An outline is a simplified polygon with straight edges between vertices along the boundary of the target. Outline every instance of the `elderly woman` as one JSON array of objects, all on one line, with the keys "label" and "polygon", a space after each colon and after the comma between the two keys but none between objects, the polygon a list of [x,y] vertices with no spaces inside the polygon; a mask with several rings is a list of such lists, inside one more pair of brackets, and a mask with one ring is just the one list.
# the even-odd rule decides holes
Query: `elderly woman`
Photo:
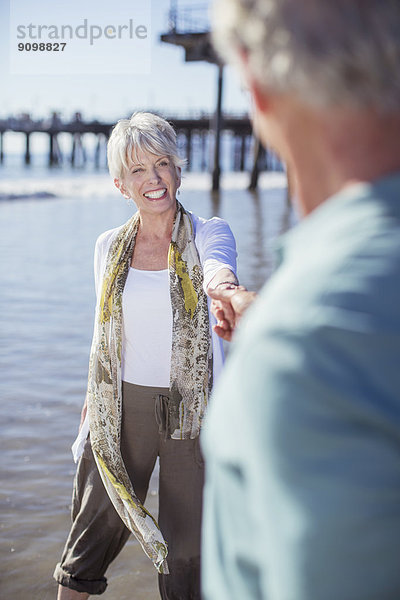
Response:
[{"label": "elderly woman", "polygon": [[[109,169],[115,184],[125,198],[133,198],[138,210],[123,226],[105,232],[97,240],[95,251],[95,273],[97,304],[89,370],[88,388],[80,432],[73,451],[80,457],[74,485],[72,527],[62,558],[54,573],[59,585],[58,599],[85,599],[91,594],[101,594],[106,588],[105,571],[133,532],[159,571],[159,588],[162,599],[200,599],[200,533],[203,478],[203,466],[198,439],[213,383],[221,368],[223,359],[221,341],[213,331],[205,290],[208,286],[224,288],[237,285],[235,241],[228,225],[220,219],[205,220],[185,210],[175,197],[181,182],[182,160],[178,157],[175,131],[164,119],[149,113],[135,113],[130,120],[122,120],[115,126],[108,144]],[[143,505],[157,456],[160,460],[158,523]]]}]

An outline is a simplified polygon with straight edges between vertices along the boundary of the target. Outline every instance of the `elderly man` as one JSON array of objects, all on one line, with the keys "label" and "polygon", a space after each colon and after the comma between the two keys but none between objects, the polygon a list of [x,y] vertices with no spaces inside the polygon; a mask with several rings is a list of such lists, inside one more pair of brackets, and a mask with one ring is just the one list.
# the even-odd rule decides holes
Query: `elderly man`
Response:
[{"label": "elderly man", "polygon": [[[252,96],[254,128],[263,142],[276,148],[296,178],[296,194],[304,220],[281,240],[279,268],[247,312],[235,338],[234,347],[212,401],[203,440],[207,468],[203,530],[203,587],[205,600],[394,600],[400,598],[400,59],[400,1],[391,0],[217,0],[215,16],[215,39],[223,56],[237,63]],[[237,299],[246,300],[245,291],[228,290],[219,312],[221,334],[229,337],[234,318],[223,316],[227,305],[234,314]]]}]

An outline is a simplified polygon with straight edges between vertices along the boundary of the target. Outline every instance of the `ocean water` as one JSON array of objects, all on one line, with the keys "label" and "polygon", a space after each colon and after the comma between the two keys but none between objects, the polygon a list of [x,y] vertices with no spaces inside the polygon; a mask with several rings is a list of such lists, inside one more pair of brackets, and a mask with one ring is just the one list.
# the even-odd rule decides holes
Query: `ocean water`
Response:
[{"label": "ocean water", "polygon": [[[94,243],[100,232],[124,223],[136,209],[113,188],[110,177],[104,172],[35,169],[27,170],[14,166],[0,168],[0,414],[1,450],[0,597],[9,600],[45,600],[56,597],[56,585],[52,578],[55,563],[59,560],[69,527],[69,507],[75,466],[69,450],[78,429],[80,412],[85,393],[88,359],[94,316],[94,299],[92,264]],[[204,217],[221,216],[229,222],[237,240],[239,279],[250,289],[258,290],[270,276],[274,262],[272,247],[277,236],[293,224],[296,219],[286,201],[286,181],[283,173],[263,173],[258,191],[254,193],[247,192],[248,174],[225,174],[219,194],[209,192],[210,175],[191,173],[184,178],[180,198],[185,207]],[[103,596],[105,600],[154,600],[158,598],[156,572],[133,538],[109,570],[109,587]],[[151,510],[157,510],[157,477],[155,473],[147,502]]]}]

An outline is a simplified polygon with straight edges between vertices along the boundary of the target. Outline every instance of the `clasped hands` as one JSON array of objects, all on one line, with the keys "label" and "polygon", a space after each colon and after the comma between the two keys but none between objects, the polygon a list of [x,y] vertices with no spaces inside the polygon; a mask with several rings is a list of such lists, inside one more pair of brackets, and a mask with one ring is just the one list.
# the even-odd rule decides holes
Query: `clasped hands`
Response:
[{"label": "clasped hands", "polygon": [[228,282],[225,286],[209,287],[207,291],[208,296],[212,299],[211,306],[211,311],[217,320],[217,324],[213,326],[213,329],[218,336],[227,341],[231,341],[234,332],[241,318],[249,306],[254,300],[257,294],[249,291],[242,285],[230,285]]}]

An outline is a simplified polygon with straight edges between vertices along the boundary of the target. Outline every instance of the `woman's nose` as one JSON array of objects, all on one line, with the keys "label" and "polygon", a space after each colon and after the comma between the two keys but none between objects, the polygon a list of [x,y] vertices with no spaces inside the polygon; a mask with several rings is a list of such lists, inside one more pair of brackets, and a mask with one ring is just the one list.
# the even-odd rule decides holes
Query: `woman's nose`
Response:
[{"label": "woman's nose", "polygon": [[160,177],[156,168],[154,167],[150,169],[149,176],[149,180],[152,182],[158,182],[160,181]]}]

